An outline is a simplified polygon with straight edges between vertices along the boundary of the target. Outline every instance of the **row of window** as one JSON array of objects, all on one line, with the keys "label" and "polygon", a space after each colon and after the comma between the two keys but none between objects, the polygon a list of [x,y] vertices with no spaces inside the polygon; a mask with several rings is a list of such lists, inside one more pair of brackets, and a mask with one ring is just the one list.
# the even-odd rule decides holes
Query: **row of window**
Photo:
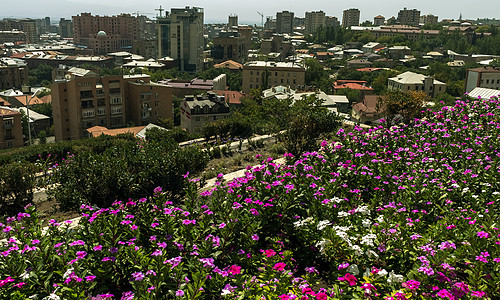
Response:
[{"label": "row of window", "polygon": [[[270,76],[273,76],[273,73],[274,73],[274,76],[278,76],[278,73],[281,73],[281,77],[284,77],[285,75],[285,73],[284,72],[280,72],[274,71],[276,72],[270,72],[269,73]],[[291,74],[293,74],[293,77],[297,77],[297,73],[295,72],[292,73],[288,72],[287,73],[286,72],[287,76],[287,77],[291,77]],[[260,71],[256,71],[256,74],[257,76],[260,75]],[[253,71],[251,69],[250,74],[251,75],[253,75]]]},{"label": "row of window", "polygon": [[[495,79],[491,79],[491,84],[495,84]],[[486,83],[486,84],[490,84],[490,80],[488,79],[486,79]],[[500,79],[497,79],[496,82],[496,84],[500,84]],[[483,78],[481,81],[481,85],[482,83],[483,85],[485,80]]]}]

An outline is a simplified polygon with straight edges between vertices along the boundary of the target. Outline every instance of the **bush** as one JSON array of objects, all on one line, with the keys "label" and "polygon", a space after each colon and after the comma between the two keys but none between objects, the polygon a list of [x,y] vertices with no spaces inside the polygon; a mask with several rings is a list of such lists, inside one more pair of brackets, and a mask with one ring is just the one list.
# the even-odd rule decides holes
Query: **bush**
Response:
[{"label": "bush", "polygon": [[37,170],[34,164],[26,162],[15,162],[1,167],[0,170],[0,215],[9,215],[16,214],[21,211],[22,211],[25,206],[32,203],[33,199],[33,190],[35,186],[36,178],[35,174]]}]

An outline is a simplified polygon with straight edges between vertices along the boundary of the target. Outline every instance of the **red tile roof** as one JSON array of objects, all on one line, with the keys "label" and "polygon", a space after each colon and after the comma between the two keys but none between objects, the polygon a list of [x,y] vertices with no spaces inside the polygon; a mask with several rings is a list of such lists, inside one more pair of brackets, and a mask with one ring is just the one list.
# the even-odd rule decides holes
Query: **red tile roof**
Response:
[{"label": "red tile roof", "polygon": [[135,136],[142,130],[147,126],[144,126],[132,127],[113,129],[108,129],[105,127],[99,126],[96,126],[89,128],[85,131],[89,132],[92,137],[97,137],[104,134],[105,135],[115,136],[120,134],[131,133]]},{"label": "red tile roof", "polygon": [[226,68],[230,70],[241,70],[243,66],[243,65],[232,60],[230,60],[217,64],[214,65],[214,68]]},{"label": "red tile roof", "polygon": [[334,84],[334,88],[335,90],[348,88],[354,90],[373,91],[373,88],[356,83],[345,83],[347,84],[335,85]]},{"label": "red tile roof", "polygon": [[364,72],[371,72],[375,71],[382,70],[382,68],[359,68],[361,69],[357,69],[357,71]]},{"label": "red tile roof", "polygon": [[238,105],[241,104],[241,98],[245,96],[246,95],[237,91],[229,91],[215,90],[213,91],[219,95],[219,96],[223,96],[225,97],[225,101],[230,104],[234,104]]}]

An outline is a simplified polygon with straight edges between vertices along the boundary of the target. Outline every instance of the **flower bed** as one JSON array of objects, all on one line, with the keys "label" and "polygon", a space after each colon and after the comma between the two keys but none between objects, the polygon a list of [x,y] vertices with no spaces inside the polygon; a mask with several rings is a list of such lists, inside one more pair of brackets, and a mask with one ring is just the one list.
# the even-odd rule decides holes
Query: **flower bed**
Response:
[{"label": "flower bed", "polygon": [[[307,153],[297,159],[289,156],[286,165],[275,165],[271,159],[264,160],[263,166],[248,171],[245,177],[226,183],[218,183],[212,190],[197,194],[197,180],[190,179],[186,200],[181,205],[170,203],[159,188],[151,199],[116,201],[112,207],[102,209],[83,206],[78,230],[64,231],[69,224],[52,220],[47,225],[40,222],[33,207],[6,221],[0,228],[3,235],[9,239],[0,246],[0,298],[21,299],[35,295],[39,298],[56,299],[166,299],[351,299],[355,298],[390,299],[445,298],[452,299],[499,298],[500,294],[500,246],[499,213],[500,107],[497,99],[456,103],[406,127],[387,129],[380,127],[368,131],[358,128],[348,133],[339,130],[337,143],[323,142],[321,151]],[[42,226],[49,226],[47,234],[42,234]]]}]

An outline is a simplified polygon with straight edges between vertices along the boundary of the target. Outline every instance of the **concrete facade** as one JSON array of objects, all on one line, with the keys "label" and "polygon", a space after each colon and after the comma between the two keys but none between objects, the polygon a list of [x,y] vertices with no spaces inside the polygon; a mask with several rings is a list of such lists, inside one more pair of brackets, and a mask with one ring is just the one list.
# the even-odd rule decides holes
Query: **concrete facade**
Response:
[{"label": "concrete facade", "polygon": [[[290,63],[255,61],[247,63],[243,66],[242,79],[242,91],[249,94],[252,89],[259,88],[267,89],[273,86],[283,85],[293,87],[301,86],[305,84],[305,68],[296,64]],[[267,86],[264,86],[264,76],[265,78],[267,72]]]},{"label": "concrete facade", "polygon": [[4,108],[0,108],[0,149],[5,149],[23,146],[23,134],[21,118],[21,113],[10,109]]},{"label": "concrete facade", "polygon": [[287,33],[289,34],[293,32],[294,13],[293,12],[285,11],[281,11],[283,12],[278,12],[276,15],[276,32],[279,33]]},{"label": "concrete facade", "polygon": [[214,93],[208,93],[208,94],[195,97],[191,95],[185,97],[185,99],[180,103],[181,119],[181,127],[191,133],[201,132],[201,130],[204,124],[214,122],[228,118],[230,113],[229,105],[226,102],[223,96],[219,96]]},{"label": "concrete facade", "polygon": [[446,90],[446,84],[437,80],[436,80],[431,77],[411,72],[406,72],[394,77],[388,79],[388,90],[414,91],[421,91],[425,93],[432,98],[444,93]]},{"label": "concrete facade", "polygon": [[471,69],[467,70],[465,88],[465,92],[468,93],[475,89],[476,87],[500,90],[500,68],[490,67],[486,67]]},{"label": "concrete facade", "polygon": [[319,27],[325,27],[326,16],[325,12],[321,11],[313,11],[311,12],[305,12],[305,33],[307,34],[311,34],[315,32]]},{"label": "concrete facade", "polygon": [[151,83],[148,75],[114,76],[100,77],[96,74],[88,70],[76,68],[55,69],[54,80],[52,87],[52,97],[54,125],[56,140],[69,140],[83,138],[87,129],[97,125],[109,128],[120,128],[132,123],[136,125],[145,125],[160,119],[168,119],[173,118],[172,101],[172,92],[170,87],[158,84]]},{"label": "concrete facade", "polygon": [[342,26],[344,27],[359,26],[360,20],[360,11],[359,9],[351,8],[353,9],[344,10],[343,13]]},{"label": "concrete facade", "polygon": [[405,8],[403,8],[405,9],[399,11],[398,14],[397,21],[402,25],[411,25],[418,26],[420,21],[420,11],[416,9],[407,10],[409,9]]}]

